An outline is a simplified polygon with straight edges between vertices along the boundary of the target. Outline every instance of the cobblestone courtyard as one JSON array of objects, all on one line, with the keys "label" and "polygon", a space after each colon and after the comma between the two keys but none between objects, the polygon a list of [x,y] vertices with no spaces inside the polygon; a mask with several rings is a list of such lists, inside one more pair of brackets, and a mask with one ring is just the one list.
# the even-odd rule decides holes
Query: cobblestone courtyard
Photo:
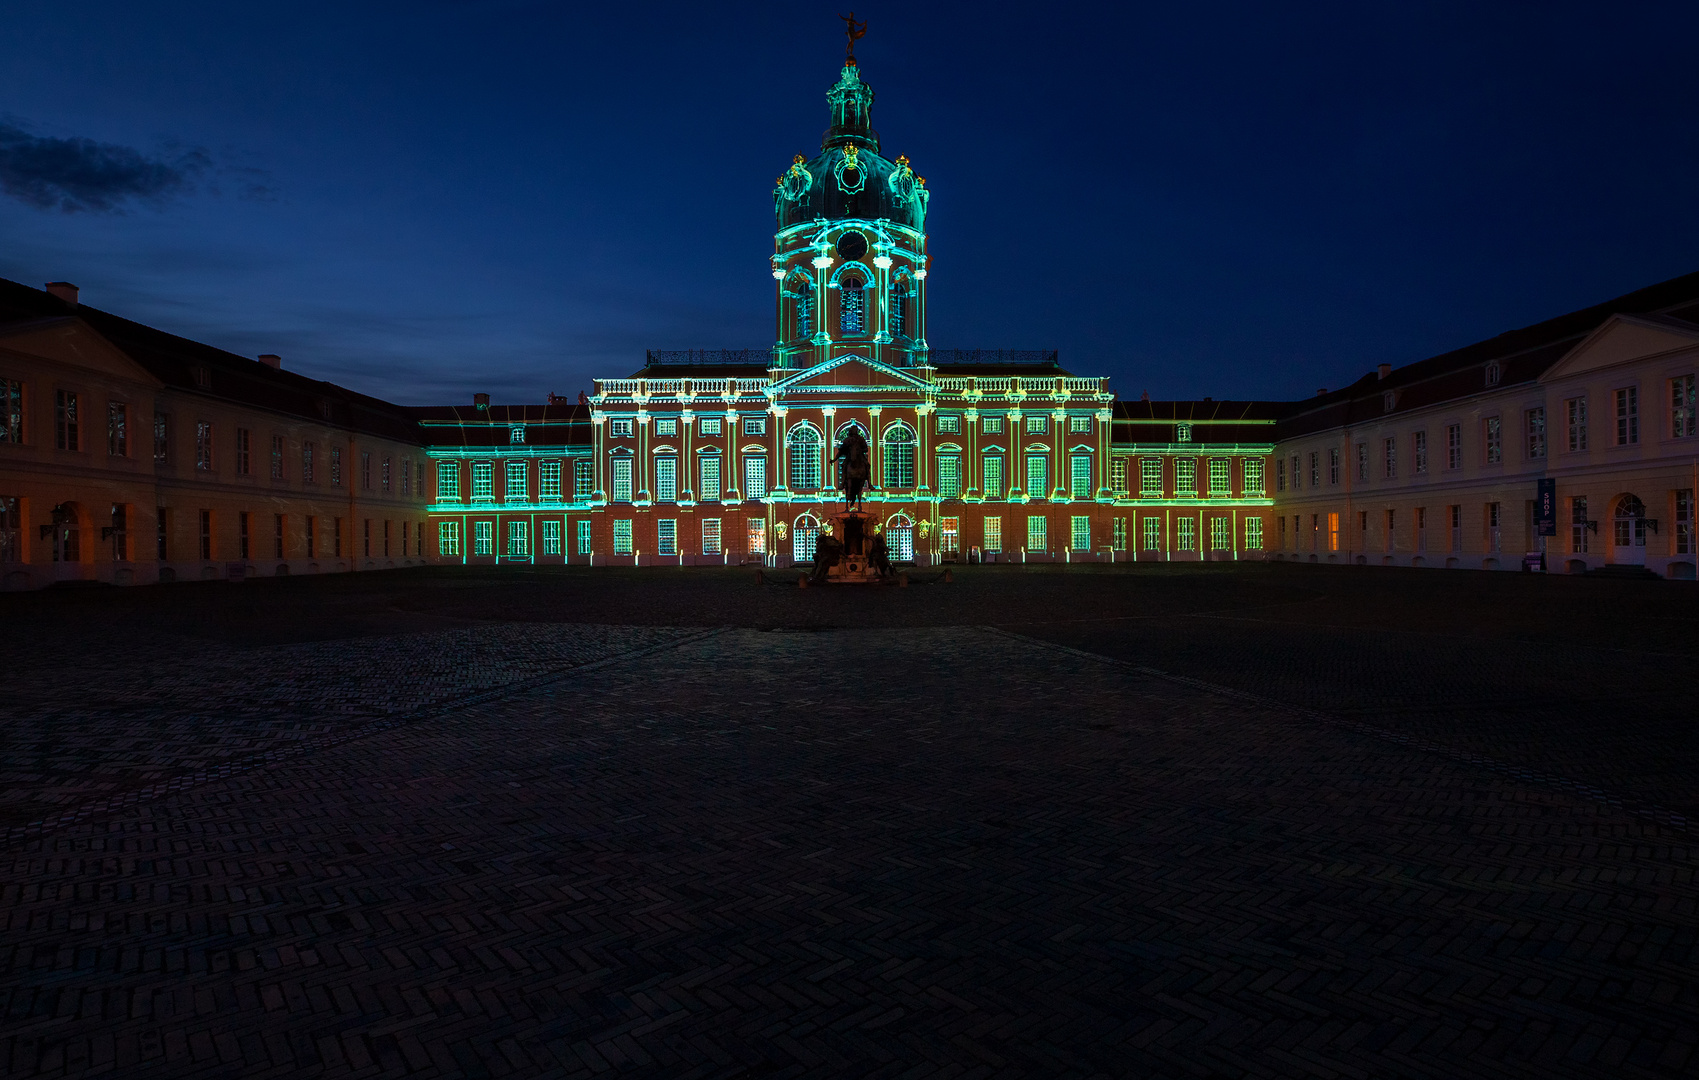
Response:
[{"label": "cobblestone courtyard", "polygon": [[0,1071],[8,1075],[772,1076],[1675,1077],[1699,1068],[1699,738],[1699,590],[1673,583],[1294,567],[959,571],[954,582],[854,593],[756,582],[749,571],[481,575],[438,572],[1,598],[0,654],[11,691],[0,712]]}]

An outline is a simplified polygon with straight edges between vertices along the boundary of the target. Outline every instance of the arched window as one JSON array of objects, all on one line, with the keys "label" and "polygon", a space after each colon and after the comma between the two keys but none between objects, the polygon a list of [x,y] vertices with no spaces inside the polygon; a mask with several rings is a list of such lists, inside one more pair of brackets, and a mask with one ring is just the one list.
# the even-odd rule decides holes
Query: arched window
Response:
[{"label": "arched window", "polygon": [[892,286],[888,309],[889,331],[892,337],[897,338],[911,336],[910,317],[912,302],[912,282],[907,276],[897,278]]},{"label": "arched window", "polygon": [[820,530],[820,521],[811,514],[804,514],[796,519],[793,529],[793,561],[797,563],[808,563],[814,560],[816,543]]},{"label": "arched window", "polygon": [[839,280],[840,302],[840,331],[845,334],[861,334],[865,332],[866,319],[865,304],[865,281],[856,274],[850,273],[845,275]]},{"label": "arched window", "polygon": [[883,462],[882,486],[886,488],[912,488],[915,484],[915,458],[916,438],[912,429],[900,422],[895,422],[886,428],[883,438],[882,458]]},{"label": "arched window", "polygon": [[914,562],[914,522],[907,514],[899,513],[891,517],[886,524],[884,534],[890,561],[900,563]]},{"label": "arched window", "polygon": [[809,491],[819,489],[821,485],[822,467],[822,438],[818,430],[806,423],[798,423],[789,430],[788,439],[790,487],[796,491]]}]

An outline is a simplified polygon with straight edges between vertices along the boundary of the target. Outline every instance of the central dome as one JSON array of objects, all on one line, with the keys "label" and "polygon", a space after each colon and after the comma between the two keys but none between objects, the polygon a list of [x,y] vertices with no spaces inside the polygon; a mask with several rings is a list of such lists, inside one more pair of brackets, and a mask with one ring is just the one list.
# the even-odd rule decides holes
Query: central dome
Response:
[{"label": "central dome", "polygon": [[838,82],[827,92],[833,122],[824,135],[821,154],[805,162],[799,154],[788,172],[779,179],[775,194],[776,215],[780,229],[815,220],[884,220],[921,230],[927,198],[923,179],[915,176],[905,157],[892,161],[881,156],[879,139],[869,120],[874,91],[861,81],[858,67],[852,61],[843,68]]}]

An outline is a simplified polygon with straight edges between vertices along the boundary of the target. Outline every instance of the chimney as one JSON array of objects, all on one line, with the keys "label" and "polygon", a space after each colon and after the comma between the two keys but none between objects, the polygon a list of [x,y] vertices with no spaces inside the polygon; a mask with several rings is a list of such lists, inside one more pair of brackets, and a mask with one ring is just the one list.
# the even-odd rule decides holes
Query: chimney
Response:
[{"label": "chimney", "polygon": [[274,370],[281,370],[281,357],[276,354],[259,354],[258,360]]},{"label": "chimney", "polygon": [[480,411],[487,411],[490,403],[490,397],[488,393],[475,393],[473,396],[474,408]]},{"label": "chimney", "polygon": [[1392,370],[1392,365],[1389,363],[1382,363],[1378,365],[1378,377],[1382,380],[1388,378]]},{"label": "chimney", "polygon": [[1317,396],[1325,396],[1328,392],[1328,388],[1318,388],[1317,392]]},{"label": "chimney", "polygon": [[68,304],[74,306],[78,305],[79,288],[72,283],[60,281],[46,283],[44,290]]}]

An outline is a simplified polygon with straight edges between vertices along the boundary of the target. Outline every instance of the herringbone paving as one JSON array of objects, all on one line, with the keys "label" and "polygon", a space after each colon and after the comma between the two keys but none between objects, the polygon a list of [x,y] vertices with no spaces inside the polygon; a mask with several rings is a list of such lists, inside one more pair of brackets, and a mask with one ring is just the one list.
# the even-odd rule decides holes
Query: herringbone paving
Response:
[{"label": "herringbone paving", "polygon": [[730,630],[247,772],[61,831],[0,856],[0,1067],[12,1075],[877,1076],[1683,1076],[1699,1059],[1699,888],[1690,833],[1577,794],[1325,723],[1316,718],[985,630],[941,628],[789,633]]}]

